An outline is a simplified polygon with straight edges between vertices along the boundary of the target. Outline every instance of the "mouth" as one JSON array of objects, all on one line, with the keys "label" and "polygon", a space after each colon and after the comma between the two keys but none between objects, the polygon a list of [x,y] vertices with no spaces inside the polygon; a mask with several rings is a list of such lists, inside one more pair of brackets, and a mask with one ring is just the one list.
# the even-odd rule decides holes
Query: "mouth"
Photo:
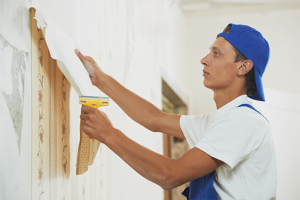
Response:
[{"label": "mouth", "polygon": [[204,70],[203,70],[203,76],[208,75],[210,74],[206,71]]}]

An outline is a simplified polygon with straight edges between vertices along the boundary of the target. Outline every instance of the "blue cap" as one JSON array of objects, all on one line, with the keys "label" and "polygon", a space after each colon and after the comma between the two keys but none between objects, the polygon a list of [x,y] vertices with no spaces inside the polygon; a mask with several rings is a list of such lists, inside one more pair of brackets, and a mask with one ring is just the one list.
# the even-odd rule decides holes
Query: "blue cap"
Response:
[{"label": "blue cap", "polygon": [[218,37],[220,36],[227,40],[233,46],[248,59],[252,61],[254,65],[254,73],[257,90],[253,96],[248,96],[254,100],[265,101],[264,93],[263,89],[262,80],[262,76],[265,70],[269,60],[270,54],[270,50],[268,42],[264,38],[260,32],[251,27],[244,25],[240,25],[231,23],[226,27],[231,26],[229,33],[218,33]]}]

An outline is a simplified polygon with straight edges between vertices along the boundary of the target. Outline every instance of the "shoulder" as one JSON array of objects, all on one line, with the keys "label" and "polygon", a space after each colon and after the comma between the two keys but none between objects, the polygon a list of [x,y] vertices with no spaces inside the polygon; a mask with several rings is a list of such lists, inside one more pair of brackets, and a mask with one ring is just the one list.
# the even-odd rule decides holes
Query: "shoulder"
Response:
[{"label": "shoulder", "polygon": [[208,121],[209,117],[209,114],[201,114],[197,115],[183,115],[180,117],[180,121],[182,121],[184,123],[202,123]]},{"label": "shoulder", "polygon": [[253,124],[252,115],[252,111],[248,108],[233,108],[221,117],[220,117],[215,121],[214,126],[217,126],[221,124],[226,124],[230,125],[235,124],[235,125],[240,124],[248,125],[249,124]]},{"label": "shoulder", "polygon": [[209,131],[214,131],[227,132],[231,134],[235,133],[241,135],[248,134],[253,136],[260,133],[261,132],[266,130],[269,129],[269,123],[264,117],[254,110],[250,108],[246,107],[237,107],[232,109],[225,114],[221,117],[216,120],[211,126]]},{"label": "shoulder", "polygon": [[266,117],[252,106],[250,107],[242,106],[244,107],[237,107],[233,109],[228,113],[229,115],[229,117],[237,118],[241,120],[241,119],[247,121],[247,123],[249,123],[260,128],[260,129],[264,127],[267,128],[271,127],[270,126],[269,122]]},{"label": "shoulder", "polygon": [[209,114],[202,114],[198,115],[182,115],[180,118],[180,126],[185,137],[190,146],[193,147],[196,143],[200,141],[200,140],[203,136],[206,130],[207,126],[207,125],[209,122]]},{"label": "shoulder", "polygon": [[269,123],[262,115],[248,107],[236,107],[238,108],[234,108],[229,111],[224,115],[214,122],[208,131],[211,132],[216,132],[220,134],[224,134],[225,133],[229,135],[238,135],[238,137],[242,137],[255,138],[259,140],[260,140],[265,133],[267,133],[270,128],[270,124]]}]

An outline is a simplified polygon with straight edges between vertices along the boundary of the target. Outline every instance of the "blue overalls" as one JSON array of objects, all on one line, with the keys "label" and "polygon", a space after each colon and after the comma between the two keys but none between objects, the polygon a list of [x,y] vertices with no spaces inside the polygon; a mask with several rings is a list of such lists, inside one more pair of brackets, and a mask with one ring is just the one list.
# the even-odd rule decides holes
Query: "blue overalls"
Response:
[{"label": "blue overalls", "polygon": [[[218,200],[218,199],[217,195],[213,186],[213,183],[215,171],[212,172],[204,176],[199,178],[192,181],[190,181],[189,187],[185,188],[185,189],[182,193],[187,199],[188,200]],[[247,107],[252,109],[257,112],[261,115],[268,121],[264,116],[251,105],[249,104],[242,104],[237,107]]]}]

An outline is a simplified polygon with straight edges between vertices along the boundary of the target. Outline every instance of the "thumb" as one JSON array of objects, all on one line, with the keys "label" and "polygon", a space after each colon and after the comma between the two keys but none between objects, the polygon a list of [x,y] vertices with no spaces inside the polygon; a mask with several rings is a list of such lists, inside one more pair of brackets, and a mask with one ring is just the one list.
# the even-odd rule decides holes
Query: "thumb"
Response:
[{"label": "thumb", "polygon": [[75,52],[78,57],[81,61],[83,63],[87,62],[86,61],[85,55],[84,57],[81,52],[77,49],[75,49]]}]

